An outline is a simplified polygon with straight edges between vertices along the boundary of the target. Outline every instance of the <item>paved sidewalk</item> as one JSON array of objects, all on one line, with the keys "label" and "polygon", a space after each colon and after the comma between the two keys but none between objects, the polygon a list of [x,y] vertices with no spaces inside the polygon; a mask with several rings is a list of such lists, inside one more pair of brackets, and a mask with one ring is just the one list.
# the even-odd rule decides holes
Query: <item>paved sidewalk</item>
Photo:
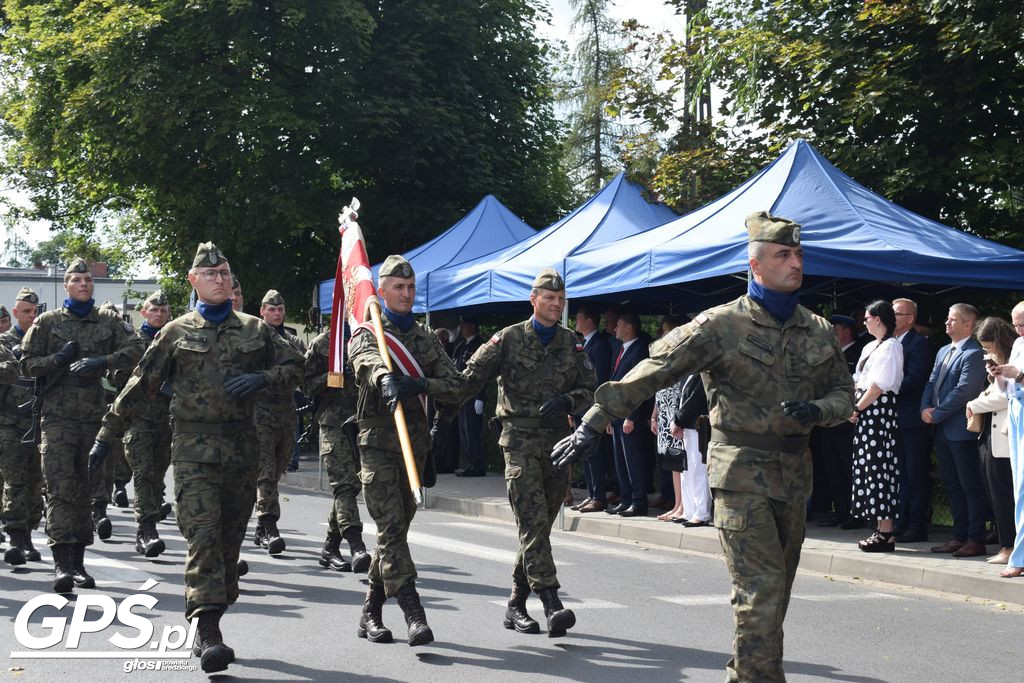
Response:
[{"label": "paved sidewalk", "polygon": [[[825,574],[878,581],[1015,604],[1024,605],[1024,578],[1006,579],[998,577],[999,566],[986,564],[985,557],[961,559],[931,553],[929,548],[947,541],[948,530],[933,530],[930,542],[899,545],[895,554],[866,554],[857,549],[857,541],[869,535],[865,529],[847,531],[817,527],[811,522],[803,548],[800,568]],[[721,553],[717,530],[711,528],[687,528],[650,517],[628,519],[602,513],[581,514],[565,508],[564,531],[710,553]],[[437,486],[427,491],[426,508],[513,523],[503,478],[493,472],[485,477],[461,478],[451,475],[439,475]],[[308,489],[329,490],[326,473],[320,475],[317,460],[312,454],[304,454],[300,471],[286,473],[281,483]],[[586,493],[576,490],[577,501]],[[992,553],[998,548],[990,546]]]}]

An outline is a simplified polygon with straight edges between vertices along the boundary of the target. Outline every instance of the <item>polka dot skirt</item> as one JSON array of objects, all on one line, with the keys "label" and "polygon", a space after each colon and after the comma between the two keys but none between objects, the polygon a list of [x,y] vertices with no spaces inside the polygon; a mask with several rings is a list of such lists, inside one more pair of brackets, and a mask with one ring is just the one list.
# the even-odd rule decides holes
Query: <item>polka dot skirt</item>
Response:
[{"label": "polka dot skirt", "polygon": [[895,432],[897,416],[895,395],[891,392],[882,395],[868,408],[861,412],[853,441],[853,453],[851,511],[852,516],[872,521],[883,519],[894,519],[898,516],[899,493],[899,470],[895,453]]}]

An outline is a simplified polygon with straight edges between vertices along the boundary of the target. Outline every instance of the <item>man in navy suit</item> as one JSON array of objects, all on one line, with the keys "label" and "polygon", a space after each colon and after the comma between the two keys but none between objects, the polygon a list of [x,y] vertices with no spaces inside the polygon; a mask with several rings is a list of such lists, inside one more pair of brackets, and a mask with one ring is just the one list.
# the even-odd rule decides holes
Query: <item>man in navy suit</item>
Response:
[{"label": "man in navy suit", "polygon": [[[576,314],[576,332],[582,336],[585,353],[594,367],[598,386],[609,380],[611,372],[612,358],[612,350],[608,336],[598,329],[601,313],[591,305],[583,305]],[[606,489],[607,468],[610,463],[609,440],[603,437],[601,443],[593,457],[586,459],[582,464],[584,475],[588,490],[588,498],[572,508],[582,513],[597,512],[607,509]],[[575,420],[579,424],[581,415]]]},{"label": "man in navy suit", "polygon": [[[642,428],[648,421],[653,409],[653,397],[643,403],[625,419],[611,423],[617,477],[619,483],[621,500],[620,504],[605,511],[626,517],[645,516],[648,510],[647,491],[650,478],[650,472],[644,448],[646,430]],[[616,327],[616,337],[621,343],[612,365],[610,380],[617,381],[627,374],[638,363],[649,356],[648,346],[641,334],[642,329],[639,317],[631,311],[621,314]]]},{"label": "man in navy suit", "polygon": [[[482,388],[475,400],[464,404],[458,413],[459,447],[466,460],[466,467],[455,471],[456,476],[465,477],[485,476],[486,472],[483,447],[483,426],[482,415],[484,406],[485,390]],[[462,372],[470,359],[483,343],[479,333],[477,319],[463,316],[459,326],[460,338],[455,344],[452,356],[456,370]]]},{"label": "man in navy suit", "polygon": [[977,397],[984,387],[986,374],[982,347],[972,336],[978,316],[978,310],[967,304],[954,304],[949,310],[944,329],[952,342],[939,350],[929,380],[924,389],[921,405],[921,419],[926,424],[933,425],[933,436],[940,476],[947,495],[953,520],[953,539],[931,550],[937,553],[951,553],[956,557],[970,557],[986,554],[984,524],[988,516],[988,506],[980,470],[977,434],[967,430],[965,408],[967,402]]},{"label": "man in navy suit", "polygon": [[896,453],[899,470],[900,497],[899,518],[896,524],[896,542],[903,543],[927,541],[930,518],[931,483],[931,446],[930,427],[921,420],[921,409],[923,394],[933,367],[934,355],[928,339],[914,330],[917,319],[917,307],[914,301],[900,297],[892,302],[896,318],[895,337],[901,343],[904,355],[903,378],[897,397]]}]

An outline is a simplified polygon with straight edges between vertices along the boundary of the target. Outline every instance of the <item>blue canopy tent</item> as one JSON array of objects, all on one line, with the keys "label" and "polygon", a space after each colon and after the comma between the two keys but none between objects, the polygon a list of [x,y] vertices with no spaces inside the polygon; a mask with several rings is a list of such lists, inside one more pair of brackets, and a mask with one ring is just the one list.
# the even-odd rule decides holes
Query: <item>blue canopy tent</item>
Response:
[{"label": "blue canopy tent", "polygon": [[[413,311],[419,313],[426,312],[427,288],[424,276],[431,271],[447,266],[465,262],[506,247],[534,235],[536,231],[521,220],[492,195],[487,195],[468,213],[450,228],[431,240],[403,254],[417,274],[419,284]],[[331,312],[335,280],[331,278],[320,283],[318,300],[320,309],[326,313]],[[371,268],[375,282],[380,263]]]},{"label": "blue canopy tent", "polygon": [[[737,188],[717,200],[658,228],[604,245],[585,247],[566,259],[567,294],[571,298],[614,297],[641,305],[657,301],[674,301],[704,306],[725,300],[745,290],[747,264],[745,216],[760,209],[800,222],[805,257],[805,291],[821,290],[840,279],[852,287],[867,288],[880,281],[915,291],[929,290],[924,285],[1024,290],[1024,252],[943,225],[906,210],[861,186],[830,163],[806,141],[800,139],[789,146],[780,157]],[[849,283],[849,278],[865,282]]]},{"label": "blue canopy tent", "polygon": [[677,214],[664,205],[651,202],[644,197],[642,189],[620,173],[595,195],[562,219],[532,236],[503,250],[462,264],[433,271],[427,277],[428,308],[432,311],[477,307],[493,312],[506,309],[508,303],[519,307],[528,299],[533,280],[540,269],[551,266],[564,273],[564,260],[581,249],[604,244],[637,234],[675,218]]}]

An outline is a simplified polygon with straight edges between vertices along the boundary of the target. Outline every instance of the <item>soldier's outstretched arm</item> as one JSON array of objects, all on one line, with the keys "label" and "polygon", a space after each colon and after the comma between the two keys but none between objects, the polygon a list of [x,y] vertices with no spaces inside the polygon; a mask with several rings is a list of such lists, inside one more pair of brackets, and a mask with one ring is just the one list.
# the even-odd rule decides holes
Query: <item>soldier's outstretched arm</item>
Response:
[{"label": "soldier's outstretched arm", "polygon": [[264,323],[260,321],[260,329],[267,341],[267,367],[261,373],[266,377],[269,387],[279,390],[296,388],[301,385],[303,378],[304,359],[302,354]]},{"label": "soldier's outstretched arm", "polygon": [[106,443],[110,443],[121,438],[138,406],[147,404],[157,399],[161,386],[168,376],[170,367],[173,344],[169,342],[167,335],[160,335],[146,350],[133,371],[131,376],[103,418],[101,428],[95,440]]},{"label": "soldier's outstretched arm", "polygon": [[441,403],[437,406],[439,419],[443,421],[449,421],[454,419],[460,407],[469,400],[477,397],[486,384],[497,376],[500,372],[503,349],[501,337],[502,333],[498,332],[492,336],[488,342],[481,345],[469,360],[461,375],[456,374],[460,379],[456,394],[451,400]]},{"label": "soldier's outstretched arm", "polygon": [[313,398],[326,391],[328,370],[327,365],[327,354],[328,336],[322,334],[315,339],[306,352],[304,362],[304,379],[302,387],[304,393],[308,398]]},{"label": "soldier's outstretched arm", "polygon": [[447,404],[459,400],[462,394],[464,382],[462,375],[456,370],[452,361],[437,343],[426,344],[428,357],[424,366],[426,374],[427,395],[440,404]]},{"label": "soldier's outstretched arm", "polygon": [[852,415],[854,408],[853,396],[854,392],[854,384],[840,346],[834,336],[831,340],[833,348],[833,353],[830,361],[828,390],[824,397],[812,401],[822,413],[820,424],[825,425],[834,425],[842,423]]}]

